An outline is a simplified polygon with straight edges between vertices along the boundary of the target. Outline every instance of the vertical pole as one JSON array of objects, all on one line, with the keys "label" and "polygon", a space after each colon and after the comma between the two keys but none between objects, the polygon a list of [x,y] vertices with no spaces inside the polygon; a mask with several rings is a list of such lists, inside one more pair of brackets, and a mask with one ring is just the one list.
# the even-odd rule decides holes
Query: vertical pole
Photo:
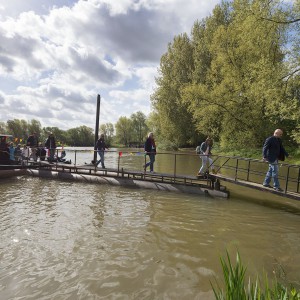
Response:
[{"label": "vertical pole", "polygon": [[239,159],[237,158],[236,164],[235,177],[235,182],[237,179],[238,173],[238,169]]},{"label": "vertical pole", "polygon": [[297,194],[299,192],[299,188],[300,178],[300,169],[299,167],[298,174],[297,187]]},{"label": "vertical pole", "polygon": [[176,173],[176,168],[177,158],[176,160],[177,157],[175,152],[175,156],[174,167],[174,181],[175,183]]},{"label": "vertical pole", "polygon": [[288,166],[288,168],[286,178],[285,191],[283,192],[287,193],[288,185],[289,176],[290,166]]},{"label": "vertical pole", "polygon": [[100,113],[100,104],[101,98],[99,94],[97,96],[97,105],[96,118],[95,133],[94,148],[94,152],[93,163],[96,164],[97,156],[96,148],[96,144],[98,139],[99,123]]},{"label": "vertical pole", "polygon": [[247,178],[247,181],[249,181],[250,165],[250,159],[248,162]]}]

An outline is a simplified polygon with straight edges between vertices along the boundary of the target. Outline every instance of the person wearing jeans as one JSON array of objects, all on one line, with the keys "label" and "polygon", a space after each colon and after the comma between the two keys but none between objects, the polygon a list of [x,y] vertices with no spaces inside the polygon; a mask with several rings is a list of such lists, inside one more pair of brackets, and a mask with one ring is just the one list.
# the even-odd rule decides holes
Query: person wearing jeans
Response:
[{"label": "person wearing jeans", "polygon": [[268,137],[264,142],[262,154],[263,154],[263,160],[269,162],[269,168],[265,177],[263,184],[263,186],[268,188],[272,188],[270,184],[272,178],[273,180],[273,186],[274,190],[279,191],[284,191],[280,188],[280,184],[278,178],[279,169],[278,160],[284,160],[288,155],[284,148],[282,144],[281,138],[284,132],[280,129],[275,129],[273,136]]},{"label": "person wearing jeans", "polygon": [[148,134],[148,137],[145,143],[144,149],[146,153],[149,157],[150,161],[146,163],[143,167],[144,167],[144,171],[146,171],[147,167],[150,166],[150,171],[152,174],[154,167],[155,158],[156,152],[156,148],[153,131]]},{"label": "person wearing jeans", "polygon": [[207,164],[208,162],[209,166],[214,174],[216,173],[215,170],[213,163],[213,161],[209,156],[212,154],[211,151],[213,143],[212,139],[210,137],[206,137],[208,138],[201,144],[200,149],[200,157],[202,161],[202,164],[200,169],[197,175],[199,176],[204,175],[207,168]]},{"label": "person wearing jeans", "polygon": [[101,134],[99,139],[98,140],[96,144],[96,148],[98,153],[100,157],[100,158],[96,163],[97,168],[100,162],[103,169],[105,168],[104,159],[104,153],[105,149],[108,149],[105,142],[104,135],[105,134]]}]

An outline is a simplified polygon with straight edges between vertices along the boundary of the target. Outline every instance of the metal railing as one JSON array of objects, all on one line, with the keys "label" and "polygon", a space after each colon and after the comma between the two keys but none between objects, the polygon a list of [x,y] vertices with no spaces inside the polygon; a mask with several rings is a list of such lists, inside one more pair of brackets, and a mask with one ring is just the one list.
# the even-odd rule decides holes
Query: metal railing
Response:
[{"label": "metal railing", "polygon": [[[212,155],[213,163],[218,173],[222,175],[219,179],[226,178],[235,181],[240,180],[253,183],[262,184],[263,181],[268,169],[268,163],[261,160],[245,158],[237,156],[226,156]],[[198,157],[202,155],[189,153],[167,152],[157,152],[156,155],[155,170],[158,161],[163,158],[168,161],[167,168],[166,170],[158,169],[162,173],[166,173],[175,177],[180,176],[194,176],[201,164]],[[128,168],[132,168],[140,171],[149,159],[146,153],[142,150],[138,151],[125,149],[127,150],[105,150],[105,157],[109,156],[113,156],[114,167],[120,170],[125,167]],[[279,179],[284,190],[284,193],[290,192],[298,194],[300,193],[300,165],[295,165],[283,163],[279,163],[280,166],[278,179]],[[92,149],[93,150],[64,149],[69,154],[73,152],[72,166],[76,166],[83,163],[78,163],[78,155],[82,153],[91,153],[91,158],[96,150]],[[182,164],[191,160],[192,157],[192,164],[193,166],[188,169],[195,167],[195,174],[182,174]],[[28,167],[28,165],[42,165],[42,161],[35,163],[28,157],[19,165],[14,166],[18,168]],[[127,158],[136,158],[136,161],[131,164],[126,163]],[[56,157],[59,157],[59,153],[62,149],[56,149]],[[208,175],[207,180],[211,180]],[[57,159],[54,163],[58,164]],[[66,159],[69,159],[66,154]],[[96,165],[94,165],[95,169],[96,171]]]},{"label": "metal railing", "polygon": [[[232,179],[235,181],[240,180],[251,182],[259,184],[262,184],[267,172],[268,168],[268,163],[262,160],[252,159],[235,156],[236,157],[224,156],[214,156],[214,164],[217,165],[217,172],[219,172],[223,175]],[[279,162],[279,173],[278,178],[282,184],[283,189],[285,193],[290,192],[298,194],[300,189],[300,165],[296,165],[284,163]]]}]

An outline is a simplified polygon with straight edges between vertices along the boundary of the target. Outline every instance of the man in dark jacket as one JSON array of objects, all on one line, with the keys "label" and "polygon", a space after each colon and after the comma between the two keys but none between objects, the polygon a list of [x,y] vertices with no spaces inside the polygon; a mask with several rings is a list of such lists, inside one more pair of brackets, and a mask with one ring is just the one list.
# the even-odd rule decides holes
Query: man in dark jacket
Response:
[{"label": "man in dark jacket", "polygon": [[149,157],[150,161],[146,163],[143,167],[144,167],[144,171],[146,171],[147,167],[150,166],[150,171],[152,174],[154,167],[155,158],[156,152],[156,146],[153,132],[148,133],[148,137],[145,142],[144,147],[144,149],[146,153]]},{"label": "man in dark jacket", "polygon": [[105,142],[104,138],[104,134],[101,134],[99,139],[97,141],[96,146],[96,150],[97,150],[100,157],[100,159],[96,162],[96,166],[98,166],[101,161],[101,163],[102,168],[105,168],[104,161],[104,153],[105,149],[108,149]]},{"label": "man in dark jacket", "polygon": [[38,140],[36,132],[33,133],[28,137],[27,142],[27,146],[31,148],[31,155],[34,161],[37,161],[37,157],[36,153],[37,155]]},{"label": "man in dark jacket", "polygon": [[274,184],[273,186],[275,191],[283,191],[280,187],[278,176],[279,169],[278,160],[284,160],[286,156],[288,158],[288,154],[285,150],[282,144],[281,138],[284,132],[280,129],[276,129],[273,135],[267,138],[263,146],[263,160],[269,162],[269,168],[263,183],[263,186],[270,188],[271,188],[270,184],[272,177],[273,179]]},{"label": "man in dark jacket", "polygon": [[54,158],[56,146],[55,138],[52,132],[51,132],[47,139],[45,143],[45,147],[49,150],[49,161],[52,162],[54,161]]}]

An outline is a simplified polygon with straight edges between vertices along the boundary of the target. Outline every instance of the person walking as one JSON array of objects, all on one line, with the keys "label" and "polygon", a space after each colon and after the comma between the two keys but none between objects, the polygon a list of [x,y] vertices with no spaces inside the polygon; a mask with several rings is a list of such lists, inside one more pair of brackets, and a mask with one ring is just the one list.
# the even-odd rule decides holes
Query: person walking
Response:
[{"label": "person walking", "polygon": [[154,169],[154,165],[156,152],[156,146],[153,132],[151,132],[148,134],[148,138],[146,140],[144,147],[144,149],[146,153],[149,157],[150,161],[146,163],[143,167],[144,167],[144,171],[146,171],[147,167],[150,166],[150,172],[152,173]]},{"label": "person walking", "polygon": [[22,145],[18,144],[15,149],[14,155],[15,157],[15,161],[19,163],[21,162],[22,158],[22,151],[21,146]]},{"label": "person walking", "polygon": [[106,168],[104,162],[104,155],[105,149],[109,149],[108,148],[106,145],[104,137],[104,134],[101,134],[99,139],[98,139],[96,143],[96,147],[95,147],[100,158],[96,163],[97,168],[101,161],[101,164],[102,168],[104,169]]},{"label": "person walking", "polygon": [[56,148],[56,143],[55,138],[52,132],[51,132],[48,137],[45,143],[45,147],[49,150],[49,159],[50,163],[54,161],[55,150]]},{"label": "person walking", "polygon": [[263,161],[269,162],[269,168],[264,179],[263,186],[268,188],[272,188],[270,184],[272,178],[273,180],[273,186],[274,190],[279,191],[284,191],[280,188],[280,184],[278,178],[279,167],[278,160],[284,161],[285,157],[288,157],[289,155],[284,148],[281,139],[284,132],[280,129],[276,129],[273,135],[267,138],[264,143],[262,152],[263,156]]},{"label": "person walking", "polygon": [[36,162],[37,160],[37,154],[36,156],[38,144],[38,140],[36,132],[35,132],[33,133],[28,137],[27,142],[27,146],[30,147],[31,151],[31,155],[34,161]]},{"label": "person walking", "polygon": [[205,173],[207,169],[207,164],[209,164],[209,166],[214,174],[216,173],[215,170],[213,163],[213,160],[208,156],[212,155],[211,151],[213,143],[212,139],[209,137],[207,137],[205,141],[205,142],[202,143],[200,147],[200,156],[202,163],[202,164],[197,175],[199,176],[203,176]]},{"label": "person walking", "polygon": [[15,149],[12,141],[9,145],[9,152],[10,160],[10,164],[13,164],[11,165],[15,164]]}]

